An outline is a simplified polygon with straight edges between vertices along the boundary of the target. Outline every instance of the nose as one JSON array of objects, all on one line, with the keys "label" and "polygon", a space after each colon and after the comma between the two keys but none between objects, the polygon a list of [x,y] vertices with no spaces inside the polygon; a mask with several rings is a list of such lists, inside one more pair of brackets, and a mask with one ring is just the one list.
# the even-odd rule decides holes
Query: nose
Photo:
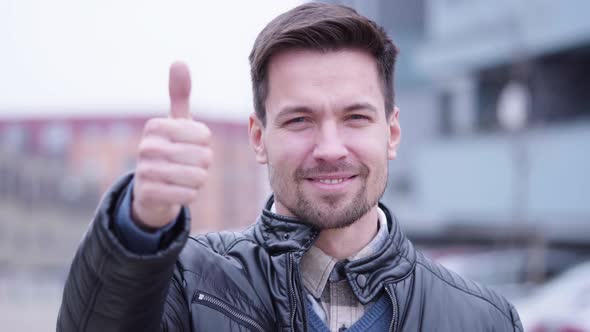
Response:
[{"label": "nose", "polygon": [[348,150],[344,143],[336,125],[335,124],[327,123],[321,127],[317,135],[316,143],[312,154],[315,159],[326,161],[336,161],[344,158],[348,155]]}]

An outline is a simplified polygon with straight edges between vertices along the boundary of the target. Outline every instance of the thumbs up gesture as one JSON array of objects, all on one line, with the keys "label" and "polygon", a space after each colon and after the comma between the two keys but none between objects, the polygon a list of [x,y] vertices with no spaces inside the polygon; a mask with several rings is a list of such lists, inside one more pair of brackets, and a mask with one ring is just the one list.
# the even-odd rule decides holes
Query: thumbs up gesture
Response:
[{"label": "thumbs up gesture", "polygon": [[212,161],[213,155],[210,145],[211,132],[205,124],[192,120],[189,107],[191,81],[188,68],[185,64],[177,62],[170,67],[169,89],[170,99],[170,116],[166,118],[154,118],[149,120],[144,128],[138,150],[138,158],[135,175],[132,206],[132,217],[135,223],[145,229],[155,229],[163,227],[174,220],[179,213],[182,205],[188,205],[196,199],[196,194],[205,182],[208,176],[208,169]]}]

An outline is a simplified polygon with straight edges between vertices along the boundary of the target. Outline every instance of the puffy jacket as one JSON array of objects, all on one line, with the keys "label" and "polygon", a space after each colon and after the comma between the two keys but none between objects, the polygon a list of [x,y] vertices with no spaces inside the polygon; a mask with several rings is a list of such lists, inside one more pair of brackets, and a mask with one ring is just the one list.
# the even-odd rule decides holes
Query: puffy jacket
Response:
[{"label": "puffy jacket", "polygon": [[[177,229],[156,254],[141,256],[128,251],[118,239],[113,228],[114,217],[118,202],[132,176],[121,179],[105,196],[74,258],[65,287],[57,324],[58,331],[304,331],[308,328],[300,267],[301,258],[317,237],[319,231],[295,219],[270,213],[271,197],[257,222],[242,232],[221,232],[189,237],[189,217],[185,216]],[[492,291],[473,282],[465,280],[423,256],[402,233],[398,223],[385,206],[380,205],[388,219],[390,233],[387,242],[381,250],[372,256],[347,263],[345,269],[348,281],[361,302],[366,303],[385,293],[392,302],[391,331],[523,331],[517,312],[506,300]]]}]

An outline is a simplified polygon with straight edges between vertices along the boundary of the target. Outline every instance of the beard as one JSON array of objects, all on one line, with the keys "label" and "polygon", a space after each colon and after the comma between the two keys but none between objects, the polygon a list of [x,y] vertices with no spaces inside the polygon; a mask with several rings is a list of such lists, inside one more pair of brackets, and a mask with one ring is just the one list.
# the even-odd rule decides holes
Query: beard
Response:
[{"label": "beard", "polygon": [[[275,196],[275,200],[285,207],[289,212],[303,222],[321,230],[335,228],[343,228],[351,225],[367,213],[370,209],[376,205],[383,194],[387,183],[387,166],[371,180],[369,176],[369,168],[364,164],[354,165],[343,161],[333,163],[321,163],[316,167],[304,169],[300,168],[296,169],[293,175],[282,174],[269,164],[269,180]],[[353,193],[323,195],[318,198],[304,192],[304,186],[309,178],[335,172],[351,172],[358,175],[352,181],[360,181],[362,185]]]}]

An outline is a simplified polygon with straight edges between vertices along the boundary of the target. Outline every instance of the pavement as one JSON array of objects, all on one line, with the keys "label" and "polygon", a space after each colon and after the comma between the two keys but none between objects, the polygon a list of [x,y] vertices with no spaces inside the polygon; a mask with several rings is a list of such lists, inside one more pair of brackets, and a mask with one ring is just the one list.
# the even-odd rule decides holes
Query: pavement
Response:
[{"label": "pavement", "polygon": [[8,279],[4,279],[0,280],[0,324],[2,331],[34,332],[51,331],[56,331],[56,325],[57,315],[61,300],[61,296],[63,285],[58,282],[47,282],[39,283],[25,278],[20,280]]}]

